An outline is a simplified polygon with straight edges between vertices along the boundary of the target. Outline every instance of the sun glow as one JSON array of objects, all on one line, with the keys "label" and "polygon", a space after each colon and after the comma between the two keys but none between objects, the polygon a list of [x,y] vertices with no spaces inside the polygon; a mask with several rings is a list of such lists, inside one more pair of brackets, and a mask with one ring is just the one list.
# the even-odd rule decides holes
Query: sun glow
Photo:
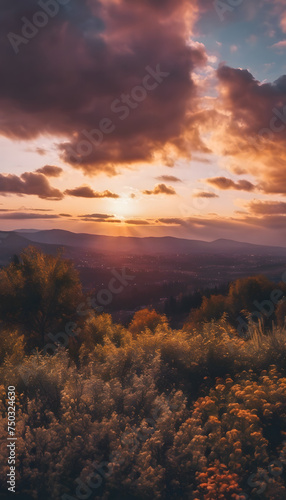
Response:
[{"label": "sun glow", "polygon": [[134,201],[129,197],[122,197],[122,198],[115,200],[109,200],[109,209],[114,212],[113,213],[115,217],[122,220],[122,221],[127,218],[133,217],[136,215],[138,215],[137,212]]}]

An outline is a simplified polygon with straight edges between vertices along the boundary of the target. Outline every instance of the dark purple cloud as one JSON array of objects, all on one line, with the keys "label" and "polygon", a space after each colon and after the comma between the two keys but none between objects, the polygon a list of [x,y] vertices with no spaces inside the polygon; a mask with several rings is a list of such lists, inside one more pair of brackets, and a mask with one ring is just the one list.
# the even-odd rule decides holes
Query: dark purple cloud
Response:
[{"label": "dark purple cloud", "polygon": [[60,200],[63,198],[63,194],[59,190],[52,187],[49,183],[47,179],[43,174],[30,172],[24,172],[20,177],[15,175],[9,174],[0,174],[0,194],[3,195],[9,194],[28,195],[35,195],[43,199],[56,200]]},{"label": "dark purple cloud", "polygon": [[0,214],[0,219],[5,220],[20,220],[39,219],[59,219],[61,215],[51,214],[46,214],[32,213],[16,212],[12,212],[10,213]]},{"label": "dark purple cloud", "polygon": [[165,182],[176,182],[174,183],[182,182],[182,180],[175,176],[169,175],[162,175],[158,177],[155,179]]},{"label": "dark purple cloud", "polygon": [[230,155],[244,161],[247,155],[248,161],[244,169],[259,179],[259,189],[268,194],[286,194],[285,162],[286,158],[285,150],[286,130],[286,74],[280,77],[272,83],[262,83],[256,80],[248,70],[236,69],[221,65],[217,72],[221,93],[220,98],[222,107],[227,114],[219,118],[220,121],[226,120],[225,128],[222,132],[221,142],[222,146],[222,154]]},{"label": "dark purple cloud", "polygon": [[228,178],[224,177],[215,177],[217,178],[213,178],[207,179],[207,182],[213,186],[219,189],[224,190],[230,190],[228,189],[247,191],[247,192],[251,192],[255,190],[255,185],[250,182],[246,180],[240,180],[236,182]]},{"label": "dark purple cloud", "polygon": [[63,172],[63,169],[59,167],[50,165],[45,165],[45,166],[36,170],[37,173],[41,173],[45,175],[47,177],[60,177]]},{"label": "dark purple cloud", "polygon": [[[151,162],[155,152],[162,152],[167,144],[171,144],[185,155],[189,154],[189,142],[185,140],[186,129],[197,150],[202,149],[202,145],[198,139],[195,126],[189,119],[190,112],[196,108],[196,86],[192,78],[192,70],[208,61],[202,47],[191,47],[186,42],[198,6],[188,0],[162,0],[154,2],[143,0],[72,0],[65,5],[61,5],[56,16],[49,18],[46,27],[36,29],[36,34],[18,45],[18,55],[13,48],[13,33],[18,36],[27,35],[28,28],[24,26],[23,17],[30,22],[41,9],[36,0],[3,0],[1,4],[0,32],[1,36],[0,57],[1,80],[0,85],[0,133],[11,138],[30,139],[43,134],[62,136],[59,147],[64,160],[88,173],[96,173],[101,170],[113,175],[118,165],[144,161]],[[90,152],[85,155],[82,140],[87,142],[85,150],[91,148]],[[160,71],[169,76],[160,78]],[[131,102],[126,96],[132,94]],[[94,129],[104,130],[103,134]],[[99,136],[101,144],[97,146]],[[80,154],[73,155],[72,150]]]}]

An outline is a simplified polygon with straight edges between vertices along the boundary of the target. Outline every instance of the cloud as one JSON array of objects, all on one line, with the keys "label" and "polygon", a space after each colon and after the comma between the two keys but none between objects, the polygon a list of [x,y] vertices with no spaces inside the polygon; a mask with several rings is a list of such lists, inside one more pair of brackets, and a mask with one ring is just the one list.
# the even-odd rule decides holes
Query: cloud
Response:
[{"label": "cloud", "polygon": [[280,41],[272,45],[271,48],[278,49],[282,49],[286,48],[286,40],[282,40],[284,41]]},{"label": "cloud", "polygon": [[176,192],[174,188],[170,186],[166,186],[165,184],[159,184],[152,190],[145,190],[141,192],[146,195],[157,195],[161,194],[170,195],[176,195]]},{"label": "cloud", "polygon": [[83,222],[87,222],[102,223],[112,223],[121,224],[122,222],[121,220],[117,219],[107,219],[97,218],[99,219],[93,218],[86,218],[82,219]]},{"label": "cloud", "polygon": [[115,215],[101,214],[96,213],[94,214],[88,214],[78,216],[81,218],[85,218],[94,219],[92,218],[99,219],[104,219],[113,218],[114,216]]},{"label": "cloud", "polygon": [[207,182],[212,185],[219,189],[224,190],[234,189],[235,190],[240,190],[244,191],[251,192],[255,190],[255,185],[250,182],[246,180],[240,180],[237,182],[225,177],[215,177],[217,178],[213,178],[207,179]]},{"label": "cloud", "polygon": [[[23,26],[22,17],[32,19],[39,7],[33,0],[17,1],[2,0],[0,28],[3,41],[0,48],[0,68],[6,76],[0,83],[0,106],[1,112],[0,133],[10,138],[30,139],[43,135],[66,137],[57,144],[63,160],[89,174],[94,174],[103,171],[113,176],[121,166],[139,162],[153,162],[155,153],[162,154],[171,147],[184,156],[189,156],[191,143],[198,152],[206,150],[190,117],[197,107],[197,86],[193,78],[194,71],[208,63],[204,45],[191,47],[188,43],[192,28],[201,8],[201,2],[161,0],[154,2],[147,0],[75,0],[67,5],[61,5],[59,13],[26,44],[19,45],[17,56],[7,36],[10,32],[20,36]],[[151,73],[160,71],[170,74],[159,83],[160,76],[151,77],[146,67],[151,68]],[[100,146],[95,145],[99,128],[105,129]],[[82,153],[83,140],[93,147],[88,155]],[[142,79],[149,89],[143,103]],[[124,103],[128,95],[132,95],[131,105]],[[212,2],[206,0],[203,7],[212,8]],[[104,119],[112,120],[109,127],[103,124]],[[79,154],[79,163],[71,150]],[[87,140],[86,134],[91,134],[92,138]]]},{"label": "cloud", "polygon": [[14,220],[43,219],[59,219],[60,217],[59,215],[53,214],[46,214],[32,213],[16,212],[12,212],[10,213],[0,214],[0,219],[5,220]]},{"label": "cloud", "polygon": [[286,10],[282,15],[280,21],[280,25],[283,32],[286,33]]},{"label": "cloud", "polygon": [[158,177],[155,179],[165,182],[182,182],[182,180],[175,176],[169,175],[162,175]]},{"label": "cloud", "polygon": [[120,197],[120,196],[107,190],[103,192],[97,192],[93,190],[90,186],[83,186],[71,189],[67,189],[64,194],[68,195],[69,196],[87,198],[112,198],[116,199]]},{"label": "cloud", "polygon": [[[157,233],[161,235],[170,234],[177,237],[206,240],[214,240],[218,238],[225,238],[240,241],[248,241],[253,243],[269,245],[269,237],[271,237],[271,245],[282,245],[286,246],[285,231],[286,214],[283,203],[280,207],[267,209],[253,208],[253,212],[249,215],[245,212],[238,212],[233,216],[226,217],[215,214],[207,214],[206,216],[178,217],[164,217],[156,219],[129,219],[124,221],[112,218],[115,216],[104,214],[92,214],[85,216],[79,216],[81,222],[106,223],[112,223],[130,226],[140,226],[148,228],[156,228]],[[252,206],[248,206],[250,213]],[[269,202],[269,205],[274,202]]]},{"label": "cloud", "polygon": [[20,177],[12,174],[0,174],[0,194],[3,195],[9,194],[28,195],[35,195],[42,199],[53,200],[60,200],[63,198],[63,194],[59,190],[52,187],[44,175],[39,173],[25,172]]},{"label": "cloud", "polygon": [[279,202],[268,201],[252,200],[248,205],[249,210],[256,215],[286,215],[286,202],[278,201]]},{"label": "cloud", "polygon": [[267,194],[286,194],[286,179],[284,170],[286,158],[285,144],[286,136],[286,75],[280,77],[272,83],[262,83],[255,79],[248,70],[236,69],[221,65],[217,72],[219,87],[218,110],[203,114],[202,120],[208,123],[208,128],[212,128],[210,144],[215,154],[233,158],[232,161],[228,161],[229,169],[233,172],[245,165],[244,171],[257,178],[258,189]]},{"label": "cloud", "polygon": [[211,160],[210,159],[201,157],[197,155],[192,155],[192,161],[206,164],[210,164],[211,162]]},{"label": "cloud", "polygon": [[125,223],[131,225],[149,225],[150,223],[149,221],[138,219],[129,219],[131,220],[126,220]]},{"label": "cloud", "polygon": [[122,221],[118,219],[115,219],[115,216],[113,215],[97,213],[93,214],[89,214],[81,215],[78,217],[85,222],[89,222],[106,223],[121,223]]},{"label": "cloud", "polygon": [[50,212],[54,211],[51,209],[33,208],[28,208],[24,206],[22,206],[18,209],[0,209],[0,212],[19,212],[23,211],[34,212]]},{"label": "cloud", "polygon": [[200,191],[202,192],[199,192],[193,195],[194,198],[218,198],[220,197],[216,194],[211,192]]},{"label": "cloud", "polygon": [[[199,217],[177,218],[162,218],[155,221],[165,225],[174,226],[173,230],[179,236],[186,237],[187,234],[193,239],[203,239],[211,241],[220,238],[225,238],[240,241],[249,241],[257,244],[274,245],[282,245],[286,246],[285,231],[285,227],[286,217],[281,215],[267,216],[241,216],[235,217],[225,217],[213,216]],[[272,236],[271,243],[269,243],[269,234]]]},{"label": "cloud", "polygon": [[34,208],[27,208],[23,206],[24,207],[22,207],[17,211],[24,210],[35,212],[39,211],[40,212],[51,212],[54,210],[50,209]]},{"label": "cloud", "polygon": [[161,218],[156,221],[158,223],[160,223],[166,225],[180,225],[184,224],[184,219],[178,218]]},{"label": "cloud", "polygon": [[37,173],[41,173],[45,175],[47,177],[58,177],[63,173],[63,169],[59,167],[55,166],[47,165],[43,167],[36,170]]},{"label": "cloud", "polygon": [[119,219],[105,219],[107,220],[98,219],[97,222],[113,223],[117,224],[121,224],[123,222]]},{"label": "cloud", "polygon": [[40,155],[41,156],[45,156],[47,152],[44,148],[37,147],[36,149],[36,153]]}]

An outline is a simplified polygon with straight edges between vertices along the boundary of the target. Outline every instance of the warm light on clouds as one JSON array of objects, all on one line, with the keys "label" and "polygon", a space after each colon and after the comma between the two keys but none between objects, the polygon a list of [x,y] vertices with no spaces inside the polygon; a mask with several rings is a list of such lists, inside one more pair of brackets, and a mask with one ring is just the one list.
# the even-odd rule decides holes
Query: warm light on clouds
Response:
[{"label": "warm light on clouds", "polygon": [[281,19],[280,20],[280,26],[283,32],[286,33],[286,10],[282,15]]},{"label": "warm light on clouds", "polygon": [[167,195],[175,195],[176,193],[175,189],[173,187],[165,185],[163,183],[156,186],[155,186],[153,190],[146,190],[142,191],[143,194],[148,195],[162,195],[160,194]]},{"label": "warm light on clouds", "polygon": [[[244,2],[227,10],[222,21],[211,0],[194,1],[184,0],[74,0],[61,8],[59,14],[26,43],[19,44],[17,53],[8,33],[22,33],[21,17],[31,19],[35,11],[35,0],[19,1],[2,0],[0,63],[2,77],[0,83],[0,144],[2,156],[0,179],[0,215],[2,228],[25,227],[30,218],[34,227],[58,227],[103,234],[174,235],[180,237],[208,239],[226,237],[240,240],[255,239],[262,242],[276,231],[276,241],[286,245],[284,232],[286,184],[286,96],[285,55],[286,13],[284,0],[261,0],[257,10],[255,2]],[[246,212],[237,213],[237,195],[239,204]],[[19,207],[26,199],[30,209]]]}]

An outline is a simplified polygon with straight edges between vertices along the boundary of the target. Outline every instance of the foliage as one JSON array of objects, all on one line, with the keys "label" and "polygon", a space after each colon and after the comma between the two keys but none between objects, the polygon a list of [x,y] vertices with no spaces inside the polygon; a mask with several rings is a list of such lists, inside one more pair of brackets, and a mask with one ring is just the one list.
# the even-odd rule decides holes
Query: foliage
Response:
[{"label": "foliage", "polygon": [[135,336],[143,331],[147,328],[154,332],[158,325],[166,324],[167,318],[158,314],[155,310],[143,309],[135,313],[131,323],[129,327],[129,331]]},{"label": "foliage", "polygon": [[71,321],[75,314],[76,308],[80,302],[81,288],[78,275],[70,261],[62,259],[59,253],[56,257],[45,254],[33,247],[29,247],[21,254],[20,259],[14,261],[7,267],[0,271],[0,320],[9,328],[14,327],[26,335],[30,345],[44,345],[45,335],[50,331],[58,331],[67,321]]},{"label": "foliage", "polygon": [[[63,500],[81,498],[100,498],[104,500],[171,500],[244,500],[248,499],[277,500],[285,497],[286,463],[286,331],[283,324],[270,329],[252,323],[246,339],[242,339],[227,319],[227,314],[219,314],[219,319],[207,321],[173,331],[165,318],[155,311],[145,310],[135,314],[129,328],[114,324],[110,315],[92,313],[84,319],[78,338],[78,350],[59,347],[52,356],[39,352],[24,354],[24,337],[15,329],[2,329],[0,336],[1,363],[0,368],[0,455],[3,461],[0,474],[5,484],[7,468],[7,387],[15,384],[17,412],[17,488],[23,498]],[[44,291],[51,281],[50,268],[45,266],[39,254],[35,265]],[[21,273],[20,284],[23,279],[23,268],[8,268],[13,279],[12,290]],[[224,305],[224,298],[218,296],[212,302],[213,314],[217,314]],[[247,287],[247,282],[230,288],[230,298]],[[238,307],[246,307],[242,299]],[[21,261],[11,266],[23,266]],[[209,307],[205,300],[201,306]],[[68,320],[68,308],[64,317]],[[11,289],[6,290],[11,298]]]},{"label": "foliage", "polygon": [[[37,499],[60,499],[65,492],[76,499],[77,477],[86,485],[96,463],[98,467],[104,462],[110,473],[92,493],[103,499],[125,498],[130,499],[242,499],[246,493],[254,498],[272,499],[285,497],[284,469],[278,477],[269,473],[270,464],[279,458],[286,435],[286,369],[285,365],[286,343],[285,331],[278,329],[267,335],[255,331],[247,342],[239,338],[225,320],[207,325],[199,332],[176,331],[158,326],[154,332],[148,329],[135,337],[126,329],[112,323],[110,316],[102,315],[87,320],[87,333],[83,340],[78,365],[71,360],[67,351],[60,349],[53,357],[37,353],[23,358],[21,363],[8,355],[0,369],[1,385],[1,414],[5,416],[5,388],[12,383],[17,387],[17,415],[19,472],[18,489]],[[1,425],[2,457],[6,455],[6,429],[4,419]],[[248,483],[250,477],[262,470],[265,478]],[[264,485],[266,490],[261,497],[255,493]]]},{"label": "foliage", "polygon": [[228,319],[233,326],[239,326],[238,317],[245,321],[257,321],[257,317],[260,316],[266,325],[270,327],[275,317],[279,326],[283,326],[286,312],[285,304],[283,300],[276,302],[276,298],[272,303],[273,292],[278,291],[282,299],[286,292],[285,282],[278,285],[262,275],[239,279],[230,284],[228,293],[224,295],[213,294],[209,297],[204,295],[200,307],[192,311],[186,323],[186,327],[192,328],[199,323],[207,322],[220,319],[225,314],[227,314]]}]

